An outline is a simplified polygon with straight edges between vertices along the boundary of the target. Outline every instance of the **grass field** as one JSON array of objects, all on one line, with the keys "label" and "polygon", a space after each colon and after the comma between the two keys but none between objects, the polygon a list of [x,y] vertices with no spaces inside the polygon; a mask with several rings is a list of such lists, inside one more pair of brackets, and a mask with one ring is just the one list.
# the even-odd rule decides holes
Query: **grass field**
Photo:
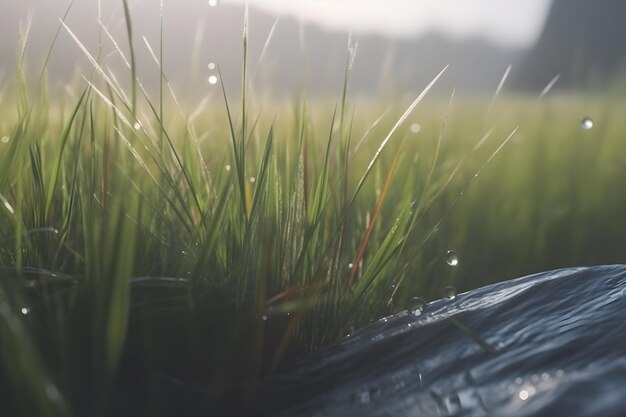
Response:
[{"label": "grass field", "polygon": [[[626,102],[611,96],[554,95],[545,98],[501,96],[495,100],[426,96],[418,103],[419,92],[392,102],[374,99],[351,102],[345,93],[334,101],[294,100],[291,104],[258,102],[253,95],[231,96],[221,105],[199,107],[172,99],[165,83],[162,98],[148,99],[137,81],[125,92],[94,61],[94,77],[73,87],[75,96],[48,97],[45,85],[23,77],[4,86],[0,108],[0,361],[0,402],[11,415],[107,415],[117,406],[110,400],[138,380],[144,384],[150,406],[159,409],[162,380],[176,377],[206,388],[207,404],[236,403],[244,409],[254,396],[259,377],[300,355],[330,343],[376,318],[405,309],[410,297],[439,298],[447,286],[463,291],[496,281],[559,266],[626,262],[626,199],[621,187],[626,183]],[[458,266],[446,262],[449,250],[459,254]],[[593,129],[580,127],[585,116],[593,118]]]}]

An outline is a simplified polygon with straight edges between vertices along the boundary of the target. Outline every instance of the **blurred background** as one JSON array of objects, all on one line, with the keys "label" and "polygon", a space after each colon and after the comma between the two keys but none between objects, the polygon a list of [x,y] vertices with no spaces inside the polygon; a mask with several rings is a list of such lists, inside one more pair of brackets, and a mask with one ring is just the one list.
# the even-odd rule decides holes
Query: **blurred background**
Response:
[{"label": "blurred background", "polygon": [[[474,94],[493,94],[507,68],[512,66],[505,88],[521,92],[538,93],[556,77],[555,89],[597,90],[624,85],[626,26],[621,21],[626,14],[626,3],[619,0],[500,0],[496,2],[485,0],[435,0],[250,0],[250,69],[254,74],[254,92],[286,97],[306,85],[309,95],[337,95],[340,90],[349,47],[358,47],[351,80],[351,92],[356,95],[392,95],[400,91],[413,92],[420,89],[446,64],[452,65],[437,89],[448,94],[451,88]],[[181,92],[201,96],[211,89],[209,63],[219,64],[227,88],[235,88],[240,82],[244,0],[165,0],[164,5],[164,64],[167,74]],[[69,0],[0,0],[0,83],[13,78],[19,35],[31,20],[27,55],[33,72],[44,58],[59,23],[69,4]],[[67,24],[95,56],[98,52],[100,31],[97,22],[98,17],[126,51],[127,46],[121,1],[75,0],[67,18]],[[142,37],[158,52],[160,0],[132,0],[131,4],[140,77],[147,86],[158,83],[158,71]],[[83,55],[67,33],[62,32],[49,68],[51,86],[61,86],[90,69]],[[115,69],[122,64],[111,42],[105,37],[101,55],[106,66]]]}]

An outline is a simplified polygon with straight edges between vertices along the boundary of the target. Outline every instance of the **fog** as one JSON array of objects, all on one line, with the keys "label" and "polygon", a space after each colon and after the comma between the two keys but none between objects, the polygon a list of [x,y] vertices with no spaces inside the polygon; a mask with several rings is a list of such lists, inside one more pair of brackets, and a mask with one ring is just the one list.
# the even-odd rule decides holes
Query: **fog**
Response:
[{"label": "fog", "polygon": [[[551,0],[472,0],[340,0],[248,0],[250,7],[250,68],[256,90],[275,95],[294,92],[305,85],[311,94],[335,94],[340,90],[349,49],[358,46],[351,81],[354,94],[370,94],[385,91],[411,92],[420,88],[446,65],[451,65],[439,88],[443,91],[493,92],[509,65],[513,65],[512,76],[522,67],[521,61],[540,36],[550,8]],[[165,0],[163,4],[164,66],[166,73],[181,92],[203,96],[217,89],[206,80],[217,73],[206,68],[209,63],[216,63],[222,71],[222,80],[228,89],[240,83],[242,62],[242,36],[244,0]],[[20,35],[31,21],[27,47],[27,65],[33,72],[39,68],[69,3],[65,0],[0,0],[0,80],[5,83],[13,78]],[[127,55],[128,47],[121,1],[74,0],[66,21],[67,26],[94,56],[98,56],[104,67],[116,72],[125,71],[123,61],[106,32],[108,31]],[[149,87],[158,81],[159,71],[148,49],[159,52],[160,0],[130,0],[140,78]],[[48,69],[51,86],[62,86],[83,76],[91,77],[93,69],[65,28],[60,31]]]}]

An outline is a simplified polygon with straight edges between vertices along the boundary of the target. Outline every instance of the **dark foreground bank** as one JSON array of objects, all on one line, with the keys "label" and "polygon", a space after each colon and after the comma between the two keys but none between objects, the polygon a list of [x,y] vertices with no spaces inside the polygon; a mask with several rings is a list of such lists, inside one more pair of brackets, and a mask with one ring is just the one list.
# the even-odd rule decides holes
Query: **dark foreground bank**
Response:
[{"label": "dark foreground bank", "polygon": [[286,374],[267,380],[258,414],[268,416],[521,416],[625,416],[626,409],[626,265],[566,269],[538,274],[489,286],[431,303],[416,317],[405,312],[380,320],[303,362]]}]

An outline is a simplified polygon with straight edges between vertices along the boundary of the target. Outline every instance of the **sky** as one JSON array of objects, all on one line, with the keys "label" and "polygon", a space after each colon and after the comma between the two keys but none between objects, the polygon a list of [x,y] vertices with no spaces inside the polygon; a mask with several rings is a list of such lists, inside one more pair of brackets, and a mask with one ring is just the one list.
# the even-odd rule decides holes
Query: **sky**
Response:
[{"label": "sky", "polygon": [[[536,40],[542,27],[550,5],[550,0],[248,0],[250,5],[279,14],[287,14],[332,29],[354,30],[360,32],[375,32],[391,36],[417,36],[432,31],[442,32],[456,38],[473,36],[486,38],[495,43],[517,46],[529,46]],[[224,3],[242,3],[246,0],[223,0]]]}]

